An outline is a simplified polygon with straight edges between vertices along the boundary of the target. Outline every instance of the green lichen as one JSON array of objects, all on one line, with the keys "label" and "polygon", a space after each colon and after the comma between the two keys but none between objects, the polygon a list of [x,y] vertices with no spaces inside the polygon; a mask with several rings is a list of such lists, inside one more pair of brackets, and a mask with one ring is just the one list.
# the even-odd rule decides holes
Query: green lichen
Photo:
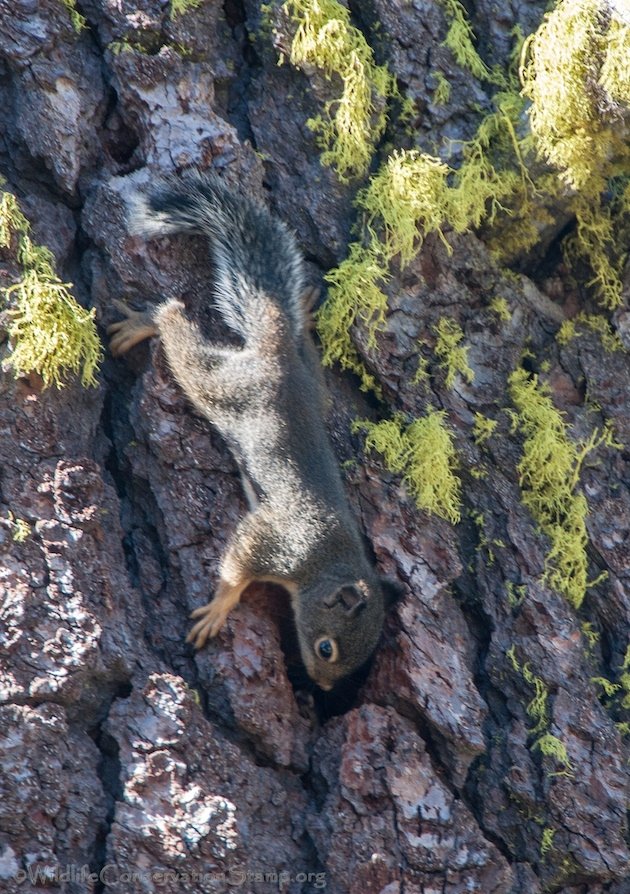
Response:
[{"label": "green lichen", "polygon": [[476,411],[473,426],[473,439],[478,446],[486,442],[493,434],[498,424],[496,420],[491,419]]},{"label": "green lichen", "polygon": [[506,299],[496,295],[491,301],[488,308],[503,322],[510,322],[512,315],[509,305]]},{"label": "green lichen", "polygon": [[614,683],[606,678],[601,676],[591,677],[591,682],[595,685],[601,687],[605,695],[609,698],[611,698],[622,688],[620,684]]},{"label": "green lichen", "polygon": [[577,488],[581,467],[586,456],[601,444],[613,445],[612,432],[608,429],[594,432],[586,442],[579,444],[572,442],[568,436],[568,427],[562,415],[554,406],[547,386],[540,382],[537,376],[530,377],[525,370],[519,369],[509,378],[510,394],[518,412],[514,417],[515,426],[524,436],[523,455],[518,467],[523,502],[530,511],[543,533],[550,539],[550,549],[546,558],[545,580],[555,590],[563,595],[577,609],[581,604],[587,589],[603,578],[588,582],[588,571],[586,518],[588,513],[586,498]]},{"label": "green lichen", "polygon": [[330,364],[336,361],[360,375],[364,389],[374,386],[374,380],[364,371],[351,338],[351,328],[359,320],[367,327],[369,345],[374,348],[376,330],[384,327],[387,298],[381,286],[390,278],[389,264],[397,255],[403,268],[414,256],[427,233],[436,231],[441,235],[440,227],[447,188],[446,179],[449,168],[438,160],[415,151],[394,152],[370,183],[357,197],[357,205],[365,214],[366,241],[351,243],[348,256],[338,267],[331,270],[325,277],[329,285],[328,298],[316,315],[318,331],[322,340],[324,363]]},{"label": "green lichen", "polygon": [[87,25],[86,18],[80,14],[76,8],[76,0],[60,0],[69,12],[72,25],[75,31],[79,34]]},{"label": "green lichen", "polygon": [[534,724],[527,732],[532,735],[537,735],[542,732],[548,724],[549,720],[548,715],[548,700],[549,694],[548,689],[542,678],[534,674],[531,670],[530,666],[527,662],[523,667],[521,672],[524,679],[528,684],[534,688],[534,695],[526,707],[526,712]]},{"label": "green lichen", "polygon": [[351,329],[357,321],[362,321],[368,328],[370,344],[374,343],[376,327],[384,325],[387,299],[378,284],[382,278],[382,270],[378,260],[358,243],[350,245],[349,255],[341,264],[326,275],[329,286],[328,298],[314,316],[322,341],[322,363],[329,365],[336,361],[359,376],[362,390],[378,390],[374,378],[366,371],[351,337]]},{"label": "green lichen", "polygon": [[108,45],[108,48],[112,54],[116,56],[130,52],[136,52],[146,54],[146,48],[139,42],[132,43],[132,42],[125,40],[114,41]]},{"label": "green lichen", "polygon": [[411,262],[429,234],[436,234],[450,252],[443,230],[447,224],[459,234],[480,225],[484,219],[491,220],[521,193],[530,188],[527,172],[520,155],[515,129],[524,101],[514,92],[505,91],[495,96],[496,111],[482,121],[475,137],[462,145],[463,164],[456,172],[437,157],[415,150],[395,150],[357,197],[356,203],[363,216],[364,226],[361,240],[351,245],[347,259],[327,275],[332,287],[318,318],[318,328],[324,349],[325,363],[337,361],[356,370],[359,356],[353,346],[349,327],[358,317],[368,323],[368,337],[373,348],[375,331],[384,326],[387,298],[382,287],[390,278],[390,264],[396,258],[402,270]]},{"label": "green lichen", "polygon": [[95,373],[102,356],[102,348],[96,332],[94,310],[87,311],[78,304],[69,291],[72,285],[61,282],[54,271],[54,257],[46,247],[34,245],[30,237],[30,225],[22,213],[14,196],[5,192],[0,199],[0,248],[10,248],[15,237],[17,244],[17,257],[22,269],[22,278],[16,283],[3,290],[10,309],[9,335],[14,345],[9,361],[17,377],[33,370],[42,377],[45,386],[54,385],[62,388],[68,371],[79,374],[83,385],[97,386]]},{"label": "green lichen", "polygon": [[321,162],[334,167],[342,182],[366,174],[376,144],[385,129],[387,98],[396,93],[395,81],[385,66],[375,64],[372,50],[362,33],[350,23],[350,12],[336,0],[287,0],[283,8],[296,26],[290,50],[290,62],[297,67],[314,66],[327,78],[340,83],[340,95],[325,105],[323,114],[308,122],[323,150]]},{"label": "green lichen", "polygon": [[461,345],[464,337],[464,333],[459,325],[455,320],[445,317],[440,319],[437,325],[432,328],[437,336],[435,347],[435,353],[439,360],[439,364],[446,374],[445,383],[447,389],[453,390],[458,373],[470,384],[474,379],[474,372],[469,366],[467,360],[468,348]]},{"label": "green lichen", "polygon": [[444,43],[452,52],[458,64],[469,71],[478,79],[501,84],[505,84],[505,76],[499,71],[495,69],[491,70],[483,61],[474,46],[475,35],[464,7],[458,0],[441,0],[450,23]]},{"label": "green lichen", "polygon": [[600,634],[594,627],[592,622],[583,621],[580,625],[581,632],[587,644],[586,652],[591,656],[600,641]]},{"label": "green lichen", "polygon": [[9,526],[12,532],[12,538],[15,542],[22,543],[28,538],[31,532],[31,527],[25,520],[17,517],[10,511],[8,513],[8,520]]},{"label": "green lichen", "polygon": [[512,609],[518,608],[523,602],[527,594],[527,586],[520,584],[516,584],[509,580],[506,584],[506,593],[508,604]]},{"label": "green lichen", "polygon": [[539,153],[556,168],[561,181],[576,192],[573,204],[578,229],[570,245],[569,257],[582,254],[595,272],[592,282],[604,307],[617,307],[621,300],[620,272],[624,248],[618,244],[616,223],[610,209],[601,199],[611,178],[627,171],[630,160],[630,145],[620,134],[619,113],[630,105],[630,80],[627,61],[630,56],[630,26],[617,17],[614,9],[598,0],[561,0],[526,44],[521,75],[524,95],[532,101],[529,114],[532,133]]},{"label": "green lichen", "polygon": [[494,95],[493,102],[495,110],[483,118],[474,137],[462,146],[462,164],[453,176],[453,188],[449,195],[450,200],[447,210],[447,219],[457,232],[464,232],[471,227],[478,228],[484,220],[491,224],[499,212],[524,203],[532,186],[516,133],[516,128],[525,103],[515,90],[505,90]]},{"label": "green lichen", "polygon": [[459,522],[461,517],[461,484],[456,472],[458,464],[452,434],[445,423],[446,412],[429,409],[425,416],[412,422],[407,431],[410,447],[410,455],[405,480],[419,507],[449,521],[454,524]]},{"label": "green lichen", "polygon": [[586,188],[593,193],[593,177],[597,180],[594,191],[599,195],[605,187],[605,171],[610,168],[611,160],[626,154],[612,125],[613,105],[618,102],[627,103],[630,95],[627,61],[630,54],[630,28],[614,17],[607,29],[605,22],[607,6],[598,0],[561,0],[547,16],[538,31],[526,41],[521,77],[524,95],[532,101],[529,115],[531,128],[539,151],[558,171],[567,184],[577,190]]},{"label": "green lichen", "polygon": [[619,683],[623,692],[623,695],[621,699],[621,707],[625,709],[630,709],[630,645],[628,645],[621,668],[621,674],[619,678]]},{"label": "green lichen", "polygon": [[461,517],[461,484],[456,473],[457,461],[452,435],[445,423],[445,412],[429,409],[424,417],[415,420],[407,426],[400,417],[375,423],[366,420],[358,422],[355,427],[366,432],[365,451],[374,450],[382,455],[386,465],[393,473],[401,474],[410,493],[420,508],[454,523],[459,522]]},{"label": "green lichen", "polygon": [[[617,680],[600,675],[592,677],[591,682],[602,690],[599,697],[606,709],[612,713],[613,717],[617,717],[620,713],[626,716],[630,708],[630,645],[627,646],[622,663],[618,668]],[[628,735],[630,731],[630,723],[626,720],[615,720],[615,726],[622,736]]]},{"label": "green lichen", "polygon": [[417,369],[411,381],[415,385],[427,387],[430,380],[429,364],[427,358],[419,354]]},{"label": "green lichen", "polygon": [[588,314],[582,311],[574,318],[563,322],[555,338],[560,345],[565,346],[581,335],[585,329],[590,330],[599,335],[602,345],[607,353],[626,350],[619,336],[613,328],[607,318],[600,314]]},{"label": "green lichen", "polygon": [[435,72],[436,86],[433,95],[433,101],[434,105],[439,106],[445,105],[449,102],[452,88],[450,83],[443,73],[439,71]]},{"label": "green lichen", "polygon": [[622,286],[620,274],[625,258],[630,217],[628,210],[622,209],[615,213],[615,209],[588,190],[574,197],[572,207],[576,217],[576,233],[567,239],[563,245],[564,256],[570,267],[575,267],[580,260],[584,260],[590,265],[593,274],[587,285],[594,288],[599,301],[605,308],[614,309],[622,303]]},{"label": "green lichen", "polygon": [[550,827],[546,827],[542,832],[540,848],[540,853],[541,859],[545,859],[547,854],[553,847],[553,843],[556,832],[556,830]]},{"label": "green lichen", "polygon": [[478,530],[478,542],[476,550],[480,552],[485,552],[488,565],[491,567],[496,560],[495,547],[506,548],[505,542],[498,538],[491,538],[488,534],[486,528],[486,520],[484,514],[480,512],[471,511],[470,515]]},{"label": "green lichen", "polygon": [[383,420],[377,423],[373,423],[366,420],[358,420],[353,427],[354,431],[362,430],[366,433],[365,442],[365,448],[366,452],[373,450],[381,454],[388,469],[395,473],[402,473],[407,466],[410,448],[404,424],[400,416],[390,420]]},{"label": "green lichen", "polygon": [[[444,0],[451,27],[447,39],[460,64],[499,88],[492,100],[495,109],[483,118],[473,139],[460,145],[461,165],[456,171],[434,156],[414,150],[395,150],[356,200],[365,224],[360,239],[351,246],[347,259],[329,274],[331,289],[317,321],[327,364],[336,361],[360,374],[364,388],[370,388],[374,378],[366,373],[352,341],[351,327],[358,321],[366,323],[370,349],[375,347],[375,332],[385,325],[387,299],[384,289],[390,277],[390,265],[396,257],[403,270],[431,232],[443,240],[447,226],[459,233],[484,225],[486,239],[499,260],[506,264],[536,244],[554,220],[545,205],[552,207],[569,183],[580,182],[575,171],[589,164],[592,175],[571,200],[577,224],[573,238],[566,243],[566,257],[571,266],[586,259],[594,272],[590,284],[607,307],[618,305],[621,292],[619,271],[630,231],[630,186],[615,190],[615,202],[601,197],[619,183],[630,149],[617,141],[619,110],[628,104],[627,46],[628,28],[613,16],[602,15],[599,0],[563,0],[529,41],[521,73],[524,95],[518,95],[513,64],[502,74],[488,68],[474,48],[472,29],[459,0]],[[545,156],[545,133],[553,146],[584,136],[574,116],[561,134],[552,129],[552,119],[564,117],[556,100],[556,89],[562,89],[565,107],[578,109],[588,97],[586,116],[600,148],[593,156],[580,150],[561,161],[562,154],[547,159],[556,165],[564,181],[555,172],[531,176],[525,160],[535,144]],[[309,36],[309,48],[300,55],[315,65],[316,35],[330,17],[351,29],[345,11],[336,19],[333,10],[301,0],[291,14]],[[564,28],[567,32],[561,64],[567,70],[555,79],[549,73],[553,55],[544,46],[545,40],[560,40]],[[526,98],[531,101],[532,136],[522,139],[518,136],[525,113]],[[591,99],[598,79],[609,104],[603,110]],[[589,58],[594,20],[599,21],[598,53]],[[495,307],[500,319],[508,320],[509,308],[505,302]],[[514,59],[522,38],[516,35]]]},{"label": "green lichen", "polygon": [[172,19],[185,13],[197,8],[202,4],[203,0],[171,0],[171,8],[170,15]]},{"label": "green lichen", "polygon": [[373,250],[378,253],[383,269],[387,273],[387,265],[397,256],[402,268],[406,267],[416,255],[426,236],[430,233],[437,233],[446,244],[442,232],[446,210],[449,204],[449,190],[446,183],[449,167],[438,159],[415,150],[395,150],[371,180],[367,188],[359,192],[356,202],[358,208],[366,213],[365,227]]},{"label": "green lichen", "polygon": [[534,691],[534,695],[526,707],[526,713],[534,725],[528,729],[528,734],[536,737],[530,746],[532,751],[538,751],[546,757],[552,758],[557,764],[563,766],[562,770],[555,771],[552,775],[572,775],[573,768],[565,744],[549,731],[550,722],[549,705],[549,689],[542,678],[534,674],[529,663],[521,665],[516,655],[516,650],[514,645],[506,651],[506,655],[513,668]]},{"label": "green lichen", "polygon": [[570,770],[572,767],[565,744],[555,736],[549,733],[545,733],[538,738],[532,745],[532,750],[538,750],[544,755],[548,757],[552,757],[555,761]]}]

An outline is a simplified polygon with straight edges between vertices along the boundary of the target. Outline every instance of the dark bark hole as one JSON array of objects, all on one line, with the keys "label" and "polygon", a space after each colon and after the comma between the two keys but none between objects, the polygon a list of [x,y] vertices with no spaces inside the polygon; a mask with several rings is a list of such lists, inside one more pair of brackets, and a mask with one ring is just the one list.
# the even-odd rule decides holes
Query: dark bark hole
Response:
[{"label": "dark bark hole", "polygon": [[371,659],[360,669],[343,680],[331,692],[324,692],[310,679],[301,658],[293,613],[288,595],[282,587],[271,585],[265,585],[264,596],[267,610],[277,624],[287,675],[298,702],[312,707],[320,723],[324,723],[330,717],[344,714],[356,705],[359,691],[366,679],[371,665]]},{"label": "dark bark hole", "polygon": [[129,124],[121,116],[116,106],[117,98],[114,98],[104,124],[102,138],[105,150],[118,167],[117,173],[121,174],[128,173],[140,167],[142,162],[137,151],[140,144],[139,137]]},{"label": "dark bark hole", "polygon": [[326,692],[315,687],[313,693],[313,700],[319,721],[323,724],[331,717],[343,715],[357,705],[360,691],[368,676],[372,663],[372,656],[361,668],[339,682],[332,691]]},{"label": "dark bark hole", "polygon": [[237,0],[226,0],[223,6],[226,21],[228,25],[232,29],[240,25],[243,25],[245,21],[245,12],[242,3]]}]

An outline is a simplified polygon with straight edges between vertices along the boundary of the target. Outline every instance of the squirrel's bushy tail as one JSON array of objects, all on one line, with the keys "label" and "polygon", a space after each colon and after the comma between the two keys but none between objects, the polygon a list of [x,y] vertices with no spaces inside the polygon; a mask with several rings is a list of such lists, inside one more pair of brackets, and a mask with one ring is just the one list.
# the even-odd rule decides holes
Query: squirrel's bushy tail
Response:
[{"label": "squirrel's bushy tail", "polygon": [[151,236],[185,232],[208,236],[216,268],[215,277],[216,306],[230,327],[245,338],[262,335],[269,324],[269,300],[283,311],[295,337],[301,337],[305,323],[304,294],[305,281],[303,261],[295,236],[281,221],[273,217],[265,207],[251,199],[227,188],[216,175],[191,170],[180,178],[173,176],[161,180],[146,192],[138,193],[134,199],[130,222],[130,232]]}]

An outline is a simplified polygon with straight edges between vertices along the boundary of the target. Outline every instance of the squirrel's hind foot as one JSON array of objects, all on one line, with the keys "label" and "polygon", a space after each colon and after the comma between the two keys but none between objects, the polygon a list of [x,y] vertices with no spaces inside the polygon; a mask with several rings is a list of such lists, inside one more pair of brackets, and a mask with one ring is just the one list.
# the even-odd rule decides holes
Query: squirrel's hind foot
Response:
[{"label": "squirrel's hind foot", "polygon": [[153,320],[152,314],[146,311],[142,312],[133,310],[123,303],[116,300],[112,302],[116,309],[125,315],[125,318],[108,326],[107,332],[110,337],[110,350],[114,356],[120,356],[128,351],[137,344],[144,340],[158,335],[159,331]]}]

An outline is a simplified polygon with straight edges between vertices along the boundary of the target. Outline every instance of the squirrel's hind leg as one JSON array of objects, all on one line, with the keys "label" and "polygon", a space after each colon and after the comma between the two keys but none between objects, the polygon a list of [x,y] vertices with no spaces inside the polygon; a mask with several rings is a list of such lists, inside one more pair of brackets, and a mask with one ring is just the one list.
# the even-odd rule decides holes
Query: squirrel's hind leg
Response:
[{"label": "squirrel's hind leg", "polygon": [[124,319],[110,325],[107,330],[110,340],[110,350],[114,356],[120,356],[145,339],[159,335],[159,331],[154,321],[152,312],[148,311],[142,312],[133,310],[122,302],[114,300],[113,305],[124,315]]}]

